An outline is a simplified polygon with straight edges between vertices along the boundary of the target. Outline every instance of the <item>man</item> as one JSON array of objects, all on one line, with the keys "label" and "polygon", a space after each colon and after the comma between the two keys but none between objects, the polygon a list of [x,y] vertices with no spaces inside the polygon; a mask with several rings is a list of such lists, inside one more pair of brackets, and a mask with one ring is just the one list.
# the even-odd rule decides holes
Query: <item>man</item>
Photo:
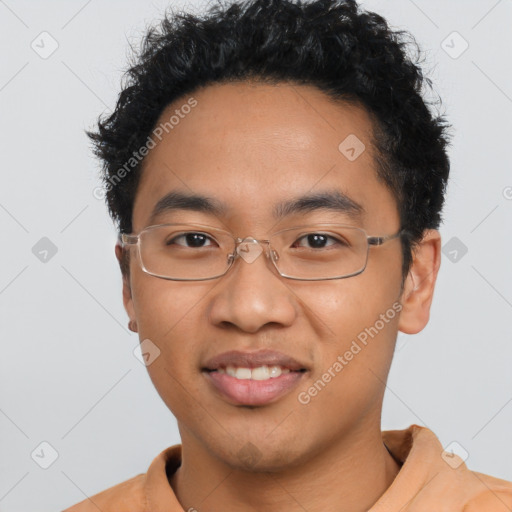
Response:
[{"label": "man", "polygon": [[420,94],[424,79],[418,66],[407,58],[400,33],[392,32],[380,15],[361,11],[355,1],[324,0],[302,3],[285,0],[254,0],[214,7],[202,18],[186,15],[163,19],[160,31],[151,30],[112,115],[100,121],[98,132],[89,134],[103,163],[108,206],[121,234],[115,251],[123,274],[123,298],[131,329],[139,334],[151,379],[163,400],[177,418],[182,444],[164,449],[146,472],[89,498],[67,511],[296,511],[512,511],[512,483],[469,470],[458,456],[444,452],[435,434],[421,425],[382,433],[380,424],[383,396],[398,331],[414,335],[426,326],[440,262],[439,224],[449,170],[447,125],[441,116],[435,118]]}]

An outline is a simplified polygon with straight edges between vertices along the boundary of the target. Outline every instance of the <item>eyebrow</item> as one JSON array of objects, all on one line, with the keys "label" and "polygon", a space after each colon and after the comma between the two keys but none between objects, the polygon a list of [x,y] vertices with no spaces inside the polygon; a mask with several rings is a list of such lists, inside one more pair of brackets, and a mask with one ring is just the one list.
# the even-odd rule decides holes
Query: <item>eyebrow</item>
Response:
[{"label": "eyebrow", "polygon": [[[332,211],[345,214],[355,218],[360,218],[365,212],[363,206],[356,202],[345,194],[338,190],[329,190],[305,195],[278,203],[274,207],[272,212],[275,219],[280,220],[285,217],[300,213],[307,213],[319,210]],[[221,217],[225,215],[228,209],[226,205],[214,198],[196,194],[189,194],[177,191],[172,191],[161,198],[156,204],[150,216],[150,224],[159,216],[170,211],[187,210],[205,213]]]},{"label": "eyebrow", "polygon": [[161,198],[154,207],[150,217],[150,223],[153,223],[156,218],[161,215],[170,211],[181,210],[187,210],[208,213],[217,216],[223,216],[226,212],[226,206],[216,199],[201,195],[189,194],[177,191],[172,191]]},{"label": "eyebrow", "polygon": [[318,210],[328,210],[349,215],[354,218],[361,217],[365,211],[362,205],[356,202],[345,194],[337,190],[328,190],[298,197],[275,205],[273,211],[274,218],[278,220],[290,215],[298,213],[307,213]]}]

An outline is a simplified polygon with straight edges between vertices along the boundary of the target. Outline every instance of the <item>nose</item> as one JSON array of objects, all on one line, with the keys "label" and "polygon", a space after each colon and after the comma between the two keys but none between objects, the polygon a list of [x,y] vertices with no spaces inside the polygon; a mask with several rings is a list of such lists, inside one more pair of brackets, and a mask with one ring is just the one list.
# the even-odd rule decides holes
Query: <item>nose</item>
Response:
[{"label": "nose", "polygon": [[267,324],[273,324],[281,326],[290,326],[296,317],[297,311],[297,304],[294,299],[294,295],[283,277],[278,274],[270,259],[267,245],[258,243],[251,238],[246,238],[238,247],[235,261],[227,274],[220,278],[221,282],[213,288],[209,314],[211,322],[218,326],[234,325],[245,332],[254,333]]}]

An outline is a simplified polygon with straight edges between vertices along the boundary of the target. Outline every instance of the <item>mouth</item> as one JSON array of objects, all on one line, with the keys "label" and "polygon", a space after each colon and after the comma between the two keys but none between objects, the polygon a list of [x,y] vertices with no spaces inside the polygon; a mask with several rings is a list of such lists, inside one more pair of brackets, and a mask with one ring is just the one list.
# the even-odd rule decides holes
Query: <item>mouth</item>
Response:
[{"label": "mouth", "polygon": [[309,370],[293,358],[274,351],[262,351],[253,353],[232,351],[220,355],[210,360],[202,369],[202,373],[215,391],[224,399],[233,405],[260,406],[275,402],[292,391],[304,377]]}]

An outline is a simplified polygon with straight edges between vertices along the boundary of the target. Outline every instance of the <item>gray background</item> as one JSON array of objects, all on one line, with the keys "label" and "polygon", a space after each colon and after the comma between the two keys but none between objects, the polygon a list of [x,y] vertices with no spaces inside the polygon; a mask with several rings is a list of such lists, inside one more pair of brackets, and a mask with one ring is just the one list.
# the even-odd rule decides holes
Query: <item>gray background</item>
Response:
[{"label": "gray background", "polygon": [[[92,195],[98,184],[98,165],[90,153],[84,129],[91,128],[98,114],[114,106],[130,43],[137,45],[146,25],[159,17],[169,1],[0,1],[0,114],[1,157],[0,220],[2,239],[0,283],[0,321],[2,348],[0,363],[0,512],[59,510],[146,470],[157,453],[179,441],[175,420],[156,393],[144,367],[134,355],[138,336],[128,331],[121,298],[121,281],[113,250],[115,233],[102,202]],[[413,422],[428,426],[437,434],[445,447],[454,441],[470,454],[466,462],[471,469],[512,480],[512,221],[512,176],[510,158],[512,124],[512,1],[371,0],[362,5],[385,16],[393,27],[411,30],[426,53],[425,71],[431,76],[455,131],[451,150],[452,174],[441,232],[445,249],[429,326],[414,338],[400,334],[384,406],[383,429],[404,428]],[[51,50],[52,39],[59,43],[56,52],[44,59],[31,47],[32,41],[39,52]],[[52,448],[40,444],[47,441],[59,456],[46,470],[39,466],[52,462]],[[58,250],[54,256],[48,242],[46,236]],[[465,41],[470,45],[460,56]]]}]

